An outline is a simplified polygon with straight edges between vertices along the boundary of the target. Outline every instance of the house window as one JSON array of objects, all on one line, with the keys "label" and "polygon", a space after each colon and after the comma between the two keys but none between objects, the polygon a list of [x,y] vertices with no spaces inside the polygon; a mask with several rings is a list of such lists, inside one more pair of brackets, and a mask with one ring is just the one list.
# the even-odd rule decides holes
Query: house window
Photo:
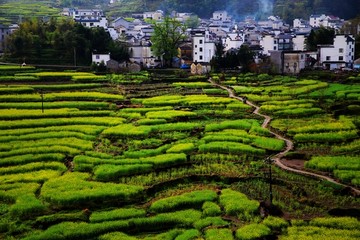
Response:
[{"label": "house window", "polygon": [[201,56],[200,54],[199,59],[202,60],[203,58],[202,54]]},{"label": "house window", "polygon": [[201,48],[200,46],[199,51],[202,52],[203,50],[202,46]]},{"label": "house window", "polygon": [[330,61],[331,57],[330,56],[326,56],[326,61]]},{"label": "house window", "polygon": [[344,57],[343,59],[343,56],[339,56],[339,61],[343,61]]},{"label": "house window", "polygon": [[278,41],[274,40],[274,44],[277,44],[277,42]]},{"label": "house window", "polygon": [[277,47],[275,45],[273,49],[276,50],[277,50]]},{"label": "house window", "polygon": [[197,48],[197,45],[195,45],[195,48]]},{"label": "house window", "polygon": [[97,60],[101,58],[100,57],[99,55],[96,55],[96,58]]},{"label": "house window", "polygon": [[343,48],[339,48],[339,53],[343,53],[344,49]]},{"label": "house window", "polygon": [[203,42],[203,40],[201,38],[199,41],[199,44],[202,44]]}]

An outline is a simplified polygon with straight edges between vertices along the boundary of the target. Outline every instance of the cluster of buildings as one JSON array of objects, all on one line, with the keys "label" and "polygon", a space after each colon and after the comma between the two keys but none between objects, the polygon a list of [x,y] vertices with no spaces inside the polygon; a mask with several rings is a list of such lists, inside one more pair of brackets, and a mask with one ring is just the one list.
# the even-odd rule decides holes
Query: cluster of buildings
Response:
[{"label": "cluster of buildings", "polygon": [[[198,19],[198,27],[186,30],[187,38],[179,47],[179,54],[174,60],[174,66],[189,65],[195,62],[208,65],[215,54],[215,44],[221,41],[224,47],[225,52],[238,49],[244,44],[248,45],[256,54],[255,62],[260,63],[265,56],[271,59],[272,70],[281,73],[296,73],[307,67],[319,67],[327,69],[353,68],[355,59],[355,38],[351,35],[343,35],[337,34],[334,39],[334,43],[330,45],[319,45],[317,51],[312,52],[306,51],[306,39],[312,29],[322,27],[331,28],[338,32],[346,22],[342,19],[333,16],[319,15],[311,15],[309,20],[295,19],[292,26],[285,23],[278,16],[271,16],[265,21],[257,21],[253,18],[249,17],[238,23],[225,11],[215,11],[210,19]],[[61,14],[71,17],[77,22],[87,27],[103,27],[108,31],[113,39],[126,43],[129,47],[131,61],[138,64],[142,67],[156,67],[162,64],[161,56],[155,56],[151,50],[151,37],[154,32],[152,22],[157,21],[162,21],[164,14],[161,10],[134,14],[129,18],[120,17],[112,20],[107,19],[103,11],[96,9],[87,9],[65,8]],[[197,18],[190,13],[182,13],[172,12],[170,16],[183,23],[187,22],[191,18]],[[109,61],[109,53],[95,53],[92,60],[97,63]],[[2,36],[0,27],[0,44]],[[360,26],[358,26],[358,34],[360,31]]]}]

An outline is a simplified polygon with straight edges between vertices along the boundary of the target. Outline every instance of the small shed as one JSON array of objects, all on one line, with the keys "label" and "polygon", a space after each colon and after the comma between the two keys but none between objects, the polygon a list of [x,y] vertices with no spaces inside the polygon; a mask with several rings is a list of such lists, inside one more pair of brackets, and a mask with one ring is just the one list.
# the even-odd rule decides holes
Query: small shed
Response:
[{"label": "small shed", "polygon": [[106,64],[110,59],[110,53],[92,53],[92,62],[98,64],[102,63],[103,61],[106,66]]}]

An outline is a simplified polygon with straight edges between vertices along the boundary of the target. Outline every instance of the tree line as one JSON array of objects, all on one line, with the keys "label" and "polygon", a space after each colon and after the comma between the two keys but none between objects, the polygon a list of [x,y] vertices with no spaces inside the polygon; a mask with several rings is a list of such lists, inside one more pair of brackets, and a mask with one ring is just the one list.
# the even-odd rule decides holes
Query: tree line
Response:
[{"label": "tree line", "polygon": [[123,43],[115,41],[110,37],[109,33],[102,28],[87,28],[80,24],[75,22],[71,19],[57,19],[53,18],[48,21],[44,21],[39,19],[33,19],[27,20],[20,24],[19,29],[17,30],[7,38],[7,48],[5,54],[5,59],[12,62],[25,62],[41,64],[85,65],[90,65],[92,52],[106,53],[110,51],[112,59],[119,61],[129,59],[128,49]]}]

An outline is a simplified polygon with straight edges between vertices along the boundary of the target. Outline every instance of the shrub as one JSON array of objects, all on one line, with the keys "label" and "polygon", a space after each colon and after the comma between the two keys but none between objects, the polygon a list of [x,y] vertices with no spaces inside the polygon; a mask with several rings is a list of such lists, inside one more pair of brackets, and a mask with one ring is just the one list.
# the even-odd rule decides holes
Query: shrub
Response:
[{"label": "shrub", "polygon": [[109,221],[125,219],[140,217],[145,217],[146,212],[142,209],[130,208],[119,208],[121,209],[116,209],[108,211],[95,212],[91,214],[90,218],[90,222],[95,222],[93,223],[100,222]]},{"label": "shrub", "polygon": [[129,201],[131,199],[140,198],[143,193],[143,187],[123,184],[105,183],[86,181],[89,177],[89,175],[84,173],[68,173],[59,177],[50,179],[49,181],[45,182],[42,188],[41,195],[42,198],[52,204],[59,206],[71,207],[78,206],[83,206],[90,203],[88,201],[109,201],[114,200],[118,201],[120,199],[125,202]]},{"label": "shrub", "polygon": [[163,213],[153,216],[154,217],[135,218],[130,221],[134,224],[135,229],[141,229],[141,231],[152,230],[152,231],[162,229],[167,229],[175,227],[175,226],[180,227],[188,227],[192,226],[194,222],[198,221],[201,217],[201,212],[195,210],[189,209],[191,210],[185,210],[167,213]]},{"label": "shrub", "polygon": [[164,212],[173,210],[186,207],[187,208],[191,208],[191,207],[195,208],[200,206],[206,201],[213,201],[218,198],[216,192],[209,190],[202,190],[200,191],[195,191],[176,196],[169,197],[167,198],[161,199],[155,202],[150,206],[149,210],[155,212]]},{"label": "shrub", "polygon": [[131,137],[143,137],[147,136],[151,133],[152,129],[150,126],[135,126],[131,124],[124,124],[113,127],[111,127],[103,131],[102,134],[103,135],[107,137],[118,137],[122,138]]},{"label": "shrub", "polygon": [[46,240],[50,239],[54,240],[77,239],[88,239],[103,234],[113,231],[118,231],[123,229],[127,229],[129,225],[128,221],[121,220],[119,221],[114,221],[102,223],[97,223],[91,224],[83,222],[63,222],[52,226],[47,229],[43,232],[33,234],[23,239],[25,240]]},{"label": "shrub", "polygon": [[94,176],[96,180],[101,181],[118,181],[120,177],[127,176],[129,176],[137,174],[142,174],[147,173],[152,171],[153,169],[151,164],[143,164],[121,165],[114,165],[102,164],[104,165],[97,166],[94,171]]},{"label": "shrub", "polygon": [[195,145],[192,143],[181,143],[177,144],[169,148],[166,152],[169,153],[188,153],[194,150],[195,149]]},{"label": "shrub", "polygon": [[21,173],[9,174],[0,176],[0,184],[10,183],[21,182],[35,182],[42,183],[51,179],[59,177],[62,173],[62,171],[50,170],[41,170],[37,171],[33,171],[31,172]]},{"label": "shrub", "polygon": [[233,240],[233,234],[231,230],[229,229],[207,229],[205,232],[205,236],[206,240],[220,240],[218,239],[225,240]]},{"label": "shrub", "polygon": [[126,120],[122,118],[108,117],[89,117],[85,118],[81,117],[73,117],[71,118],[58,118],[36,119],[17,120],[9,121],[0,121],[0,129],[6,129],[27,128],[42,127],[57,126],[74,125],[78,124],[85,125],[110,126],[114,126],[122,123]]},{"label": "shrub", "polygon": [[289,225],[287,221],[284,219],[279,217],[269,216],[261,223],[263,224],[272,230],[280,231],[281,229],[285,228]]},{"label": "shrub", "polygon": [[194,240],[201,236],[201,232],[195,229],[190,229],[185,231],[175,238],[175,240]]},{"label": "shrub", "polygon": [[54,161],[59,162],[63,162],[65,158],[65,154],[55,153],[51,153],[49,154],[29,154],[14,156],[1,159],[0,164],[0,166],[16,166],[22,164],[30,163],[35,162],[50,162]]},{"label": "shrub", "polygon": [[249,220],[252,216],[254,214],[258,211],[259,206],[259,202],[258,202],[254,200],[249,200],[245,194],[229,189],[223,189],[220,198],[220,203],[224,208],[226,214],[233,216],[237,216],[242,219],[246,219]]},{"label": "shrub", "polygon": [[88,221],[88,215],[83,211],[79,211],[81,212],[61,213],[57,213],[49,215],[45,215],[37,217],[35,221],[35,225],[43,228],[47,228],[49,226],[63,222],[67,221],[71,222],[82,221]]},{"label": "shrub", "polygon": [[138,238],[134,237],[132,237],[124,233],[120,232],[111,232],[113,233],[108,233],[99,237],[98,240],[138,240]]},{"label": "shrub", "polygon": [[237,129],[250,130],[252,125],[253,121],[249,120],[242,119],[242,120],[225,121],[218,123],[213,123],[206,125],[205,130],[206,132],[217,131],[227,129]]},{"label": "shrub", "polygon": [[271,230],[266,226],[262,224],[257,224],[256,223],[252,224],[246,225],[240,228],[236,231],[236,237],[241,240],[254,240],[258,239],[263,238],[271,234]]},{"label": "shrub", "polygon": [[225,221],[220,217],[208,217],[201,219],[194,223],[194,227],[199,230],[201,230],[207,227],[212,226],[217,226],[215,227],[223,226],[227,226],[228,224],[229,223]]},{"label": "shrub", "polygon": [[169,110],[165,111],[146,112],[146,117],[150,119],[164,119],[168,120],[181,117],[189,117],[196,116],[197,114],[193,112],[176,110]]},{"label": "shrub", "polygon": [[129,158],[141,158],[153,156],[159,155],[165,153],[170,147],[170,145],[163,145],[155,149],[144,149],[136,151],[126,151],[122,154],[126,157]]},{"label": "shrub", "polygon": [[49,170],[55,170],[64,172],[67,170],[64,164],[60,162],[37,162],[33,163],[30,163],[22,165],[17,166],[3,167],[0,168],[0,175],[22,173],[33,171],[46,169]]},{"label": "shrub", "polygon": [[155,125],[164,124],[168,121],[165,119],[138,119],[140,120],[136,121],[136,124],[141,125]]},{"label": "shrub", "polygon": [[357,138],[358,136],[356,129],[351,131],[347,131],[329,132],[322,133],[306,134],[305,133],[297,134],[294,137],[295,140],[299,142],[319,142],[330,143],[343,142],[348,140]]},{"label": "shrub", "polygon": [[205,144],[200,145],[199,147],[199,151],[203,153],[221,153],[238,154],[263,155],[265,154],[265,150],[252,147],[252,146],[240,143],[232,142],[227,142],[223,141],[225,142],[212,142]]},{"label": "shrub", "polygon": [[46,210],[46,207],[42,204],[40,200],[36,198],[34,194],[24,194],[26,195],[19,196],[16,200],[15,204],[11,206],[9,211],[13,218],[14,217],[18,217],[22,219],[26,218],[30,218],[39,215],[44,214]]},{"label": "shrub", "polygon": [[221,209],[216,203],[207,201],[208,202],[204,202],[203,207],[202,205],[203,215],[211,217],[217,216],[221,215]]},{"label": "shrub", "polygon": [[325,218],[316,218],[312,219],[309,223],[309,225],[314,226],[330,228],[339,229],[359,230],[360,228],[360,221],[353,217],[329,217]]}]

